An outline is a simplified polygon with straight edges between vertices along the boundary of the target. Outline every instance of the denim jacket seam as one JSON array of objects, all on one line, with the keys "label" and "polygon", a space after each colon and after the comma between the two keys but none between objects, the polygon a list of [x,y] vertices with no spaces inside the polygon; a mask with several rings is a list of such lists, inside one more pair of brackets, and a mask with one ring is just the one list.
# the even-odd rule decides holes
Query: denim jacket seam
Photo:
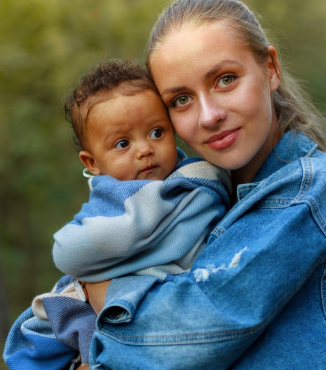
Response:
[{"label": "denim jacket seam", "polygon": [[304,157],[300,159],[303,171],[303,177],[299,193],[298,194],[293,201],[295,202],[308,193],[309,189],[311,188],[312,178],[313,177],[310,157]]},{"label": "denim jacket seam", "polygon": [[[270,198],[264,199],[256,203],[256,207],[268,209],[277,208],[285,208],[291,206],[302,204],[306,204],[309,208],[311,212],[313,218],[322,232],[326,237],[326,223],[324,219],[319,211],[316,203],[314,198],[310,196],[305,196],[301,195],[301,197],[297,197],[292,200],[279,198],[275,199]],[[220,227],[216,227],[212,230],[211,235],[218,237],[220,236],[226,231]]]},{"label": "denim jacket seam", "polygon": [[280,198],[266,198],[261,200],[256,203],[257,208],[277,208],[275,209],[281,208],[279,209],[288,207],[292,205],[292,199]]},{"label": "denim jacket seam", "polygon": [[[279,209],[288,207],[292,205],[293,199],[277,198],[278,199],[272,198],[267,198],[260,200],[256,203],[257,204],[252,205],[258,208],[281,208]],[[213,235],[216,237],[218,237],[225,233],[225,229],[220,227],[221,226],[217,226],[211,231],[211,235]],[[266,203],[271,203],[269,204]]]},{"label": "denim jacket seam", "polygon": [[[261,330],[263,324],[261,323],[253,327],[236,330],[208,332],[204,333],[169,335],[147,335],[143,336],[131,335],[124,335],[113,331],[101,326],[99,331],[103,334],[123,343],[133,344],[138,345],[154,345],[161,344],[169,345],[172,343],[186,344],[187,343],[198,343],[217,342],[227,340],[231,340],[244,337],[252,334]],[[165,342],[158,342],[157,339],[165,339]],[[150,342],[151,339],[157,341],[153,342]],[[135,341],[139,339],[142,341]],[[192,340],[189,338],[193,338]]]},{"label": "denim jacket seam", "polygon": [[309,208],[311,212],[313,218],[322,232],[326,237],[326,223],[324,219],[319,211],[318,207],[314,198],[310,196],[307,196],[301,199],[297,199],[295,204],[306,204]]},{"label": "denim jacket seam", "polygon": [[325,321],[326,319],[326,262],[324,262],[324,272],[322,277],[321,278],[321,293],[322,307],[324,315]]},{"label": "denim jacket seam", "polygon": [[214,236],[218,237],[225,232],[225,230],[219,227],[215,227],[212,231],[211,234],[216,235]]}]

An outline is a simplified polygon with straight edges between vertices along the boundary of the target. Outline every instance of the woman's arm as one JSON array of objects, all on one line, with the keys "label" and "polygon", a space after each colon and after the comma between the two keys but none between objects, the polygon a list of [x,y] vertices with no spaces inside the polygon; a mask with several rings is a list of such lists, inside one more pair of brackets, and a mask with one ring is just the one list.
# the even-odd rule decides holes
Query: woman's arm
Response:
[{"label": "woman's arm", "polygon": [[[240,233],[232,232],[234,238],[222,238],[223,243],[229,246],[230,252],[225,248],[221,249],[216,239],[198,259],[194,271],[186,277],[178,276],[174,281],[154,286],[139,304],[133,319],[130,324],[112,324],[107,321],[110,311],[102,311],[92,350],[95,363],[103,363],[109,368],[128,369],[124,362],[126,358],[143,370],[173,369],[172,361],[183,363],[177,369],[205,369],[224,370],[233,364],[263,332],[298,291],[321,260],[325,252],[325,237],[318,232],[319,236],[312,242],[309,236],[302,240],[301,229],[297,229],[298,219],[287,220],[287,225],[292,229],[291,233],[278,231],[275,224],[268,225],[260,223],[257,238]],[[281,340],[288,341],[287,351],[291,348],[295,339],[289,334]],[[316,233],[316,225],[312,221],[305,223],[312,234]],[[294,312],[291,319],[293,326],[299,325],[300,319]],[[322,308],[318,302],[310,303],[319,307],[318,317],[323,315]],[[274,348],[266,346],[265,358]],[[271,239],[271,232],[275,232],[275,239]],[[302,294],[302,303],[307,298]],[[317,279],[316,287],[321,283]],[[302,217],[309,217],[308,212]],[[196,274],[198,282],[193,278]]]},{"label": "woman's arm", "polygon": [[[292,164],[290,173],[280,172],[278,177],[273,177],[271,183],[265,182],[259,186],[243,187],[239,193],[242,199],[215,229],[204,252],[199,256],[189,274],[177,276],[171,281],[151,287],[140,302],[130,323],[112,324],[112,311],[107,306],[98,318],[98,329],[93,336],[92,357],[95,364],[102,363],[109,368],[127,369],[130,364],[137,364],[142,370],[169,369],[206,369],[222,370],[227,369],[239,359],[255,341],[261,345],[259,361],[249,363],[240,369],[263,369],[262,362],[267,360],[280,361],[280,368],[287,368],[289,360],[315,364],[309,368],[317,368],[326,363],[325,355],[315,345],[313,352],[305,352],[302,344],[296,347],[296,343],[303,343],[308,329],[314,341],[326,346],[323,328],[325,329],[325,302],[322,298],[320,289],[326,250],[326,230],[325,169],[319,171],[318,165],[305,158],[296,168]],[[270,326],[268,336],[261,340],[260,335]],[[123,278],[113,282],[117,292],[117,283],[123,285]],[[311,169],[317,172],[319,176],[312,176]],[[117,306],[114,302],[110,302],[112,307]],[[281,312],[287,304],[287,310]],[[125,301],[122,306],[128,307]]]}]

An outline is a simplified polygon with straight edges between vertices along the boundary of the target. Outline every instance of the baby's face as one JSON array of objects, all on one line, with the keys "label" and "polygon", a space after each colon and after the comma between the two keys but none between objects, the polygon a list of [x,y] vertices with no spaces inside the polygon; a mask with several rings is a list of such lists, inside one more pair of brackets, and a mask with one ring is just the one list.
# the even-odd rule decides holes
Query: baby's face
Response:
[{"label": "baby's face", "polygon": [[91,111],[87,123],[88,127],[87,133],[89,152],[90,156],[85,164],[80,154],[82,161],[91,172],[96,175],[109,175],[121,181],[142,179],[151,180],[164,180],[174,169],[177,162],[177,155],[174,131],[164,105],[159,97],[152,91],[148,90],[132,96],[125,96],[118,93],[108,100],[95,105]]}]

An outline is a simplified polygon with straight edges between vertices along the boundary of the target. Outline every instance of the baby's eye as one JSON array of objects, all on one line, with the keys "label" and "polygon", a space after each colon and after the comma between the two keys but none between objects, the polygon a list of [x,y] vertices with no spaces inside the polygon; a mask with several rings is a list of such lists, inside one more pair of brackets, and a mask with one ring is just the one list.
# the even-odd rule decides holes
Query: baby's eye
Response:
[{"label": "baby's eye", "polygon": [[116,143],[115,146],[118,149],[123,149],[127,148],[130,144],[130,142],[129,141],[124,139],[125,140],[121,140]]},{"label": "baby's eye", "polygon": [[217,84],[218,86],[223,88],[228,86],[235,80],[236,76],[234,75],[228,74],[230,75],[225,75],[220,78]]},{"label": "baby's eye", "polygon": [[191,101],[191,97],[190,97],[186,95],[185,95],[177,97],[172,103],[172,106],[183,106],[190,102]]},{"label": "baby's eye", "polygon": [[151,132],[150,137],[155,139],[158,138],[162,137],[163,133],[163,130],[161,129],[155,129]]}]

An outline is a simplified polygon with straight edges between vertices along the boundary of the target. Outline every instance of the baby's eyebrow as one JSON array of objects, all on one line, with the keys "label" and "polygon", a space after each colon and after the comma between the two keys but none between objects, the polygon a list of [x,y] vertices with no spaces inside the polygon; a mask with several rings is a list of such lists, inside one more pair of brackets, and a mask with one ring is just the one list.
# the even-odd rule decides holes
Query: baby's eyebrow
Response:
[{"label": "baby's eyebrow", "polygon": [[127,132],[128,133],[127,129],[126,131],[121,130],[121,128],[120,128],[116,130],[113,129],[107,132],[107,134],[105,135],[103,140],[104,142],[108,140],[117,140],[121,137],[123,139]]}]

